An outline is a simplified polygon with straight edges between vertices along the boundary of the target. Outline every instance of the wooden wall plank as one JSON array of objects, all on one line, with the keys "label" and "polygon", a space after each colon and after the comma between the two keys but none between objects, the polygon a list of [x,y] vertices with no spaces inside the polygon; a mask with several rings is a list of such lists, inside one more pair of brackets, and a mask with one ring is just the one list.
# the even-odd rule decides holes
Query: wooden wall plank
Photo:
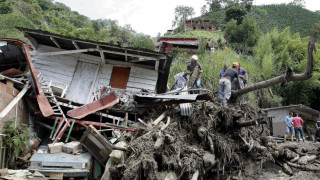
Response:
[{"label": "wooden wall plank", "polygon": [[[55,83],[63,83],[69,86],[72,80],[72,77],[67,76],[55,73],[56,72],[42,71],[40,70],[45,79],[45,80],[49,81],[53,81]],[[39,73],[39,71],[36,72]]]},{"label": "wooden wall plank", "polygon": [[127,85],[127,87],[130,87],[143,89],[154,90],[155,88],[155,86],[153,85],[138,83],[132,82],[128,82]]},{"label": "wooden wall plank", "polygon": [[156,80],[145,79],[139,78],[134,77],[130,76],[128,82],[136,83],[147,84],[155,86],[156,84]]},{"label": "wooden wall plank", "polygon": [[58,74],[60,74],[72,77],[74,73],[73,71],[75,70],[71,68],[68,70],[65,69],[68,67],[62,68],[61,67],[59,68],[60,67],[51,66],[35,63],[34,64],[35,68],[41,70],[41,72],[45,71],[49,71],[53,72],[52,71]]},{"label": "wooden wall plank", "polygon": [[136,67],[132,67],[131,70],[132,77],[133,76],[158,76],[158,73],[154,70],[140,68]]},{"label": "wooden wall plank", "polygon": [[91,92],[92,86],[94,86],[95,76],[96,76],[95,71],[96,73],[99,69],[99,65],[90,63],[83,62],[79,61],[75,72],[68,92],[67,94],[67,98],[75,102],[83,103],[83,104],[87,103],[88,97],[92,95]]},{"label": "wooden wall plank", "polygon": [[35,62],[40,62],[38,61],[42,62],[42,61],[47,63],[51,63],[50,62],[54,64],[56,63],[57,64],[63,64],[68,66],[75,67],[77,65],[78,59],[74,57],[65,55],[64,56],[60,55],[62,56],[40,56],[32,58],[32,61]]}]

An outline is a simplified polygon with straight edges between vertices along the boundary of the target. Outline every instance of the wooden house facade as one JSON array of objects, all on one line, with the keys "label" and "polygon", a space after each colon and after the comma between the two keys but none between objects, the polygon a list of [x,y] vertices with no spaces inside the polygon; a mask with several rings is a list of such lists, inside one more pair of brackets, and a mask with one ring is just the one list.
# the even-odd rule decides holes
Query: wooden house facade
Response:
[{"label": "wooden house facade", "polygon": [[40,73],[46,81],[51,81],[53,87],[65,90],[63,97],[73,102],[84,104],[89,103],[93,101],[93,93],[105,86],[110,86],[114,88],[122,89],[133,92],[139,92],[143,89],[154,93],[162,93],[166,91],[168,77],[171,61],[171,57],[161,53],[148,50],[131,48],[126,48],[105,43],[91,41],[72,38],[51,33],[45,31],[22,28],[18,28],[30,42],[34,48],[32,55],[32,62],[38,74]]}]

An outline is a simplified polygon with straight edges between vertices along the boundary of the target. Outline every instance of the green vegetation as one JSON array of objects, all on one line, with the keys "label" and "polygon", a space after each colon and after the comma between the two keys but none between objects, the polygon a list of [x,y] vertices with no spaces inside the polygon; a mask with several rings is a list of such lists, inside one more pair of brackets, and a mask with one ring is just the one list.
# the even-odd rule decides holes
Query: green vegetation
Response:
[{"label": "green vegetation", "polygon": [[[193,31],[182,34],[171,35],[177,37],[197,37],[202,42],[203,37],[207,38],[216,37],[214,43],[221,38],[225,47],[219,48],[214,46],[216,50],[213,54],[209,52],[205,52],[199,48],[200,52],[199,61],[202,65],[204,71],[202,75],[202,87],[215,91],[217,91],[218,86],[219,74],[225,64],[230,67],[232,62],[236,61],[240,62],[242,68],[246,69],[249,75],[249,84],[251,84],[263,81],[262,75],[267,79],[282,75],[286,72],[287,68],[291,67],[295,73],[302,73],[306,70],[307,56],[307,48],[309,37],[311,30],[315,32],[316,41],[319,42],[320,32],[320,14],[303,8],[299,0],[289,4],[258,6],[251,6],[252,0],[237,2],[233,1],[228,1],[226,6],[218,6],[226,2],[222,0],[207,0],[207,5],[209,5],[209,12],[205,9],[206,4],[202,9],[203,15],[193,19],[197,21],[209,20],[214,24],[224,31],[206,32],[201,32]],[[261,107],[269,107],[293,104],[302,104],[309,105],[314,108],[320,110],[319,102],[320,98],[316,95],[320,93],[320,55],[315,53],[314,56],[314,70],[313,77],[307,81],[297,82],[289,82],[270,87],[273,93],[273,96],[266,90],[259,90],[245,95],[247,100]],[[175,48],[175,59],[170,76],[170,83],[173,83],[173,76],[179,72],[184,71],[189,60],[189,56],[180,52]],[[226,45],[223,36],[227,38],[228,43]]]},{"label": "green vegetation", "polygon": [[[4,139],[6,146],[7,144],[8,154],[8,158],[5,158],[10,162],[15,162],[15,160],[13,161],[11,160],[17,158],[23,151],[27,150],[29,143],[29,130],[27,126],[28,125],[23,124],[22,127],[18,127],[15,119],[9,119],[5,125],[2,130],[2,133],[5,134]],[[15,166],[15,163],[10,165]]]},{"label": "green vegetation", "polygon": [[247,50],[248,52],[248,47],[253,47],[256,43],[258,39],[259,35],[259,30],[257,29],[256,22],[255,20],[248,17],[247,17],[238,25],[236,20],[232,20],[228,22],[225,29],[225,33],[227,34],[229,38],[229,42],[233,44],[234,49],[238,50],[239,51]]},{"label": "green vegetation", "polygon": [[[320,13],[310,11],[298,5],[278,4],[280,5],[252,6],[250,11],[245,15],[248,16],[256,21],[258,29],[262,32],[265,33],[269,32],[273,30],[276,26],[280,31],[285,29],[286,27],[290,26],[292,32],[294,33],[299,32],[302,37],[308,36],[312,27],[316,23],[320,20]],[[227,23],[226,19],[230,19],[226,18],[226,14],[227,9],[221,9],[207,13],[202,16],[195,18],[195,20],[209,20],[216,24],[220,27],[225,27],[223,26]]]},{"label": "green vegetation", "polygon": [[308,36],[312,27],[316,23],[320,20],[320,14],[315,12],[310,11],[301,7],[302,6],[292,5],[281,4],[279,5],[269,5],[258,7],[252,7],[252,10],[247,15],[255,19],[256,19],[257,25],[263,33],[271,32],[273,28],[278,27],[279,30],[282,30],[289,26],[293,33],[299,32],[302,37]]},{"label": "green vegetation", "polygon": [[[216,92],[218,87],[219,73],[225,64],[230,67],[234,61],[240,62],[242,68],[247,70],[249,77],[249,85],[262,81],[261,75],[268,79],[284,74],[287,68],[292,66],[294,73],[302,73],[306,70],[307,54],[307,46],[309,37],[301,38],[299,33],[292,34],[289,28],[287,28],[280,32],[276,28],[271,32],[260,37],[253,49],[253,56],[249,56],[242,54],[238,54],[234,50],[226,48],[223,50],[218,50],[214,53],[206,52],[199,55],[199,61],[203,67],[203,71],[201,80],[202,87]],[[291,82],[271,87],[274,95],[272,98],[267,90],[261,90],[263,95],[260,93],[252,92],[246,95],[246,99],[250,101],[250,103],[260,105],[260,107],[267,107],[294,104],[299,104],[312,105],[315,101],[319,101],[319,98],[312,92],[319,91],[320,79],[320,54],[314,54],[315,65],[313,76],[310,80],[299,82]],[[188,55],[180,53],[173,64],[170,74],[169,81],[172,85],[174,75],[185,70],[187,61],[190,61]]]},{"label": "green vegetation", "polygon": [[14,27],[22,27],[36,29],[40,29],[66,36],[70,36],[83,39],[104,42],[124,46],[130,46],[154,50],[154,42],[149,35],[138,34],[128,25],[125,27],[120,27],[116,21],[107,19],[91,20],[87,17],[82,15],[77,12],[73,11],[68,7],[61,3],[55,2],[48,0],[6,0],[0,3],[0,37],[10,37],[25,40],[21,32]]}]

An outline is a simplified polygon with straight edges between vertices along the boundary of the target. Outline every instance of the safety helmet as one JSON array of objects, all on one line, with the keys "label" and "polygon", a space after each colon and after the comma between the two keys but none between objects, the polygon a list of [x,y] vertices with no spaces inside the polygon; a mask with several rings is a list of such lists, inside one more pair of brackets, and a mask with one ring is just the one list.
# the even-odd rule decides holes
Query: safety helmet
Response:
[{"label": "safety helmet", "polygon": [[198,58],[197,55],[193,55],[191,58],[191,60],[196,60],[197,62]]},{"label": "safety helmet", "polygon": [[237,62],[233,62],[232,66],[239,66],[239,63]]}]

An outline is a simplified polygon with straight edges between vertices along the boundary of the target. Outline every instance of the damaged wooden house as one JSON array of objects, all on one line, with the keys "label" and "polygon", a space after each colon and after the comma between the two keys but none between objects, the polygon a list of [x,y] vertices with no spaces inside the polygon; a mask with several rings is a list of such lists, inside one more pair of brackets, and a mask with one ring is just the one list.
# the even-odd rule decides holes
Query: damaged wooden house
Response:
[{"label": "damaged wooden house", "polygon": [[74,124],[86,127],[90,125],[98,127],[116,128],[122,130],[134,131],[138,129],[130,126],[130,122],[126,121],[126,125],[122,126],[124,119],[128,120],[128,116],[134,119],[137,112],[137,106],[132,97],[137,94],[164,93],[167,89],[167,84],[171,61],[171,57],[164,54],[148,50],[117,46],[105,43],[91,41],[72,38],[51,33],[40,30],[35,30],[23,28],[18,28],[25,36],[28,39],[34,50],[30,52],[29,47],[25,46],[24,50],[27,58],[31,76],[32,87],[36,93],[36,97],[37,103],[34,103],[35,108],[40,110],[37,114],[53,120],[51,124],[52,133],[50,137],[57,142],[68,128],[70,133]]}]

